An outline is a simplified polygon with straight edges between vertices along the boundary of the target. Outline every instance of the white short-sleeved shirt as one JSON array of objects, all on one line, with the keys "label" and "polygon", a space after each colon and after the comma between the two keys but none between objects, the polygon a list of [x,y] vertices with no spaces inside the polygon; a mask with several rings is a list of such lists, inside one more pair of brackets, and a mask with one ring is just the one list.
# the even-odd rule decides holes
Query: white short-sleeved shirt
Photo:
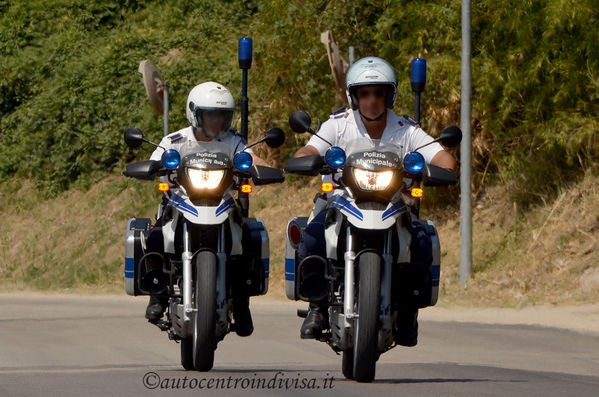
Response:
[{"label": "white short-sleeved shirt", "polygon": [[[198,142],[191,126],[170,134],[164,137],[159,144],[162,147],[157,147],[150,157],[150,160],[161,160],[161,156],[165,150],[174,149],[180,152],[182,147],[189,141]],[[232,152],[236,153],[244,149],[246,145],[242,138],[231,130],[224,133],[217,139],[215,141],[223,142],[231,147]],[[251,149],[246,149],[247,152],[253,153]]]},{"label": "white short-sleeved shirt", "polygon": [[[403,151],[400,155],[402,159],[405,155],[421,146],[433,141],[433,138],[425,132],[412,120],[408,118],[399,116],[390,110],[387,110],[387,122],[381,138],[381,142],[387,142],[395,144],[401,147]],[[356,139],[371,139],[366,130],[365,126],[360,118],[356,119],[352,110],[346,110],[345,112],[334,115],[328,120],[322,124],[317,134],[334,145],[344,148],[352,141]],[[430,164],[435,155],[444,148],[438,143],[434,143],[418,150],[423,156],[426,162]],[[313,135],[307,144],[315,147],[321,155],[324,155],[330,146],[322,140]]]},{"label": "white short-sleeved shirt", "polygon": [[[408,153],[434,140],[434,139],[420,128],[415,121],[408,118],[399,116],[387,109],[387,123],[380,140],[398,145],[402,148],[402,153],[398,153],[403,158]],[[330,119],[323,123],[316,134],[334,145],[344,148],[352,141],[358,139],[371,139],[361,119],[356,119],[352,110],[331,115]],[[441,145],[436,142],[418,150],[429,164],[437,153],[443,149]],[[316,148],[321,155],[325,155],[330,146],[317,136],[312,136],[307,144]],[[330,175],[323,175],[323,182],[332,182],[334,178]],[[340,189],[335,189],[333,195],[342,193]]]}]

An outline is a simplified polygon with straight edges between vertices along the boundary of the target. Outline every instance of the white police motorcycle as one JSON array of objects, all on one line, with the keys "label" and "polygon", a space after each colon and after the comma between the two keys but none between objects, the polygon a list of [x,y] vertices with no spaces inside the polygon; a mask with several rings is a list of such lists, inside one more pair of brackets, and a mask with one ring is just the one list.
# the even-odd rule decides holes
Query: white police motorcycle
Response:
[{"label": "white police motorcycle", "polygon": [[[440,249],[438,236],[433,222],[427,221],[432,244],[433,261],[431,268],[423,269],[410,265],[411,209],[418,201],[411,196],[412,189],[420,187],[421,180],[426,185],[442,186],[456,184],[456,174],[447,170],[426,164],[422,155],[415,150],[400,159],[401,147],[376,140],[356,140],[344,148],[332,146],[324,156],[312,155],[288,160],[284,171],[304,175],[333,175],[333,186],[323,186],[324,190],[331,192],[325,199],[317,198],[312,217],[326,208],[325,228],[326,258],[314,255],[298,260],[297,251],[308,217],[293,217],[288,223],[285,266],[287,298],[294,300],[315,301],[327,300],[330,330],[323,333],[319,340],[327,343],[334,351],[343,353],[342,370],[345,377],[368,383],[374,379],[376,362],[381,354],[395,346],[394,333],[400,303],[423,307],[436,304],[440,269]],[[289,122],[293,131],[316,133],[310,128],[311,117],[301,110],[291,114]],[[457,146],[461,140],[461,130],[455,126],[449,126],[435,140],[449,147]],[[298,316],[305,317],[306,311],[298,311]]]},{"label": "white police motorcycle", "polygon": [[[167,318],[156,323],[172,340],[181,341],[181,363],[186,370],[209,371],[213,366],[216,346],[232,328],[231,314],[233,294],[238,293],[251,296],[267,294],[269,278],[269,243],[267,231],[261,219],[243,217],[234,193],[249,190],[251,185],[242,185],[243,179],[251,177],[255,185],[279,183],[284,180],[283,172],[277,169],[253,165],[251,155],[245,151],[232,153],[228,145],[213,141],[196,143],[189,141],[180,152],[171,149],[164,152],[161,161],[146,160],[128,165],[123,173],[129,177],[145,180],[152,180],[162,175],[163,202],[159,207],[157,218],[161,220],[163,252],[153,251],[147,242],[154,227],[148,218],[133,218],[128,222],[125,249],[125,284],[128,295],[154,295],[169,298]],[[264,141],[271,147],[279,147],[285,140],[283,131],[276,127],[267,131],[265,137],[254,144]],[[125,143],[134,148],[147,141],[139,129],[129,128],[125,133]]]}]

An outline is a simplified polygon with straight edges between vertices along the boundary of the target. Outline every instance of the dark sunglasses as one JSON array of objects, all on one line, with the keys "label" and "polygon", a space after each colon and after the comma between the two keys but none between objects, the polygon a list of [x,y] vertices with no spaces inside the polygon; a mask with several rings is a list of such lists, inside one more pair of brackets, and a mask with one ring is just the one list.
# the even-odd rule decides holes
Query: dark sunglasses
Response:
[{"label": "dark sunglasses", "polygon": [[198,107],[195,110],[196,117],[204,119],[214,119],[218,118],[223,119],[225,118],[225,112],[221,110],[208,110],[202,109]]},{"label": "dark sunglasses", "polygon": [[356,93],[358,98],[366,98],[372,95],[378,98],[381,98],[385,96],[386,92],[385,88],[379,87],[375,88],[359,88]]}]

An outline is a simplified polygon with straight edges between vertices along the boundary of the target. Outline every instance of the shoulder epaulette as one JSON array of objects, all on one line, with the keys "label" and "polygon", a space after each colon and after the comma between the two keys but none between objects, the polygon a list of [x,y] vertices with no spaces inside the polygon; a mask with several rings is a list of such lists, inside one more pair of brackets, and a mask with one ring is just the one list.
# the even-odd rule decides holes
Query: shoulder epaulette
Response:
[{"label": "shoulder epaulette", "polygon": [[346,109],[345,107],[342,107],[330,113],[330,118],[334,118],[335,119],[343,117],[345,115]]},{"label": "shoulder epaulette", "polygon": [[408,115],[404,115],[403,118],[410,124],[416,127],[420,127],[420,123],[415,120],[409,116]]},{"label": "shoulder epaulette", "polygon": [[176,133],[170,136],[169,137],[170,142],[173,143],[183,138],[183,134],[179,133]]}]

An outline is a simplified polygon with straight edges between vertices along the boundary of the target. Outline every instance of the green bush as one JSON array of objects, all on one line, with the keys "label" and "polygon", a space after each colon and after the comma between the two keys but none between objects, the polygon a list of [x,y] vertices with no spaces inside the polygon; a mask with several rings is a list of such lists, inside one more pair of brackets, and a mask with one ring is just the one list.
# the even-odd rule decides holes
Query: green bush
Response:
[{"label": "green bush", "polygon": [[[186,126],[183,110],[187,93],[196,83],[212,79],[228,86],[239,101],[241,75],[237,63],[237,40],[246,34],[254,38],[254,62],[249,75],[250,135],[253,139],[273,123],[286,127],[287,116],[299,107],[308,110],[314,118],[326,119],[331,110],[342,105],[335,95],[325,50],[319,39],[321,31],[332,30],[344,54],[350,45],[356,46],[356,56],[381,55],[395,66],[400,80],[396,111],[403,115],[412,113],[412,97],[409,85],[410,60],[418,55],[428,59],[428,82],[423,97],[423,126],[435,135],[444,124],[459,123],[460,50],[460,2],[451,1],[280,1],[127,1],[35,0],[28,2],[0,2],[0,179],[16,174],[34,177],[44,192],[54,194],[75,184],[84,188],[110,172],[121,170],[126,162],[149,155],[151,147],[132,153],[122,142],[122,132],[130,125],[141,127],[150,139],[158,140],[162,134],[161,119],[149,107],[137,69],[140,60],[152,59],[171,84],[171,130]],[[475,181],[502,183],[513,181],[511,195],[523,202],[554,193],[556,186],[585,169],[596,168],[599,150],[596,134],[599,109],[599,56],[598,9],[591,0],[490,0],[472,3],[473,129]],[[307,137],[289,134],[287,144],[280,152],[259,148],[260,154],[280,165]],[[524,184],[532,195],[518,194]]]}]

